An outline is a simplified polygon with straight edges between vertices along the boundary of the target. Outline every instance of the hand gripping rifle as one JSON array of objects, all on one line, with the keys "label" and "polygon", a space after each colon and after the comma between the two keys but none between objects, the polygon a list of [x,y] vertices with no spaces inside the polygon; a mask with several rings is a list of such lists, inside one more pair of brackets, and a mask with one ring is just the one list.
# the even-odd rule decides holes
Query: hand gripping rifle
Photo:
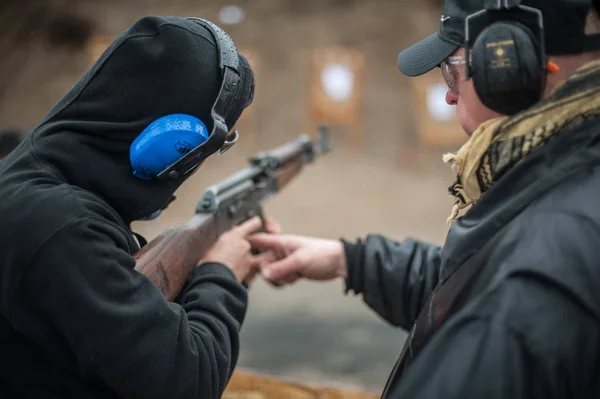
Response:
[{"label": "hand gripping rifle", "polygon": [[262,205],[290,182],[302,169],[304,165],[313,161],[316,156],[329,151],[330,147],[328,132],[323,126],[319,132],[319,142],[313,143],[309,135],[301,135],[296,139],[269,151],[260,153],[249,158],[250,165],[216,184],[207,188],[197,205],[195,216],[182,225],[167,229],[133,255],[136,262],[135,269],[150,278],[168,300],[172,301],[179,293],[186,279],[196,267],[203,255],[223,232],[255,216],[262,216]]}]

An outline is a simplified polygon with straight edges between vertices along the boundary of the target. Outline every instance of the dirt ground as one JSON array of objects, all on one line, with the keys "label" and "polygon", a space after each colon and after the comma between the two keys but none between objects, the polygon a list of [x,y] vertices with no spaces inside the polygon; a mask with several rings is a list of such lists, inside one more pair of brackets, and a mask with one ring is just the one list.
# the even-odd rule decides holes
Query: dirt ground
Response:
[{"label": "dirt ground", "polygon": [[[257,76],[256,118],[251,125],[240,125],[241,133],[247,132],[236,148],[221,157],[212,158],[177,194],[179,198],[157,221],[136,223],[133,227],[150,239],[167,226],[183,222],[192,215],[196,202],[205,188],[246,165],[246,157],[260,150],[271,148],[295,137],[306,130],[306,62],[309,52],[317,46],[344,45],[363,51],[368,62],[366,81],[363,129],[366,139],[360,153],[353,153],[341,146],[345,141],[342,132],[333,135],[334,151],[308,167],[289,187],[266,206],[266,212],[278,220],[285,232],[331,238],[355,239],[369,233],[380,233],[399,240],[409,235],[437,244],[442,243],[447,230],[446,219],[453,205],[446,188],[453,182],[450,169],[441,162],[442,149],[417,149],[408,80],[400,75],[395,62],[398,51],[438,28],[440,10],[431,10],[424,1],[258,0],[237,2],[248,12],[244,24],[226,28],[240,47],[253,48],[261,57],[261,68]],[[242,332],[241,367],[313,382],[336,382],[376,389],[382,388],[407,334],[388,325],[368,308],[359,297],[345,295],[342,282],[320,283],[302,282],[277,290],[258,280],[250,291],[250,305]],[[28,59],[12,82],[0,106],[0,126],[29,129],[66,93],[88,66],[87,56],[38,46],[32,49]],[[91,16],[98,22],[99,34],[116,35],[141,15],[194,15],[216,20],[222,1],[90,1],[81,1],[76,11]]]}]

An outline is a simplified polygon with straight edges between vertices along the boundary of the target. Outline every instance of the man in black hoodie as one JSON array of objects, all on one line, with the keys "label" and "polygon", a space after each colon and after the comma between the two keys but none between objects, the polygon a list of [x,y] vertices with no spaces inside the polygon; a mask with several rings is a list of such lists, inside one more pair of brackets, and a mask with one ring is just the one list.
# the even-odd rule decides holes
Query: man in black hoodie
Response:
[{"label": "man in black hoodie", "polygon": [[411,238],[399,242],[374,233],[357,242],[262,234],[249,237],[254,246],[287,256],[261,266],[265,278],[282,283],[292,283],[299,278],[318,280],[342,278],[348,291],[363,295],[364,302],[391,324],[411,331],[383,393],[384,398],[528,399],[600,397],[600,205],[600,33],[599,2],[590,0],[532,0],[516,1],[446,0],[439,31],[399,54],[398,66],[405,75],[418,76],[440,66],[449,87],[446,100],[456,106],[459,119],[470,138],[457,154],[445,155],[457,176],[449,191],[456,201],[449,220],[453,222],[443,248]]},{"label": "man in black hoodie", "polygon": [[[170,115],[185,115],[186,121],[200,120],[209,132],[214,129],[211,112],[222,84],[221,59],[214,30],[196,20],[173,17],[144,17],[123,32],[95,64],[10,155],[0,163],[0,398],[220,398],[236,364],[239,346],[238,333],[245,314],[248,296],[242,282],[249,273],[252,261],[246,236],[261,225],[254,219],[232,230],[213,246],[187,280],[175,302],[168,302],[148,278],[134,270],[135,262],[131,255],[140,249],[130,230],[130,222],[150,217],[163,209],[189,174],[167,181],[133,173],[132,144],[152,123]],[[230,130],[253,97],[253,74],[246,60],[235,51],[226,56],[239,58],[239,83],[228,87],[230,105],[222,121]],[[145,159],[153,164],[159,155]],[[153,132],[144,139],[153,140]]]}]

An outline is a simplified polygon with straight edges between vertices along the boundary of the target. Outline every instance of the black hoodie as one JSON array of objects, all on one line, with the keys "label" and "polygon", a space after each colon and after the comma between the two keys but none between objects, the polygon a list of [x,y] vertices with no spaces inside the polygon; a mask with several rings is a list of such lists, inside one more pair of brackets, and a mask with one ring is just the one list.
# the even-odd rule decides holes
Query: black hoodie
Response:
[{"label": "black hoodie", "polygon": [[[0,397],[73,398],[220,398],[238,358],[238,332],[247,308],[246,290],[223,264],[201,264],[188,280],[176,303],[167,302],[150,280],[135,271],[131,254],[139,249],[129,228],[131,222],[153,213],[167,204],[182,181],[171,184],[134,178],[129,161],[129,145],[155,118],[174,113],[190,114],[202,120],[211,131],[210,111],[220,88],[217,48],[212,34],[197,23],[178,17],[143,17],[124,32],[20,145],[0,165]],[[231,128],[252,96],[252,73],[241,55],[243,67],[242,86],[235,105],[225,120]]]}]

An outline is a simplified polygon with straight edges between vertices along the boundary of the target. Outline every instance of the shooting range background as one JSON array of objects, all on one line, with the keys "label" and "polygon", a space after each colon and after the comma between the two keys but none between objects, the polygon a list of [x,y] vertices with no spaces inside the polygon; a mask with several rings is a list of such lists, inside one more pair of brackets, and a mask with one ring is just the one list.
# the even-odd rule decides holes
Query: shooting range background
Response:
[{"label": "shooting range background", "polygon": [[[376,0],[249,0],[234,2],[214,1],[115,1],[6,1],[0,8],[0,20],[6,28],[0,43],[0,129],[16,128],[30,130],[73,85],[90,65],[91,52],[102,46],[102,37],[113,38],[143,14],[197,16],[216,21],[229,32],[238,46],[256,57],[257,91],[252,113],[239,124],[241,142],[223,157],[213,157],[177,194],[179,199],[157,221],[140,223],[133,226],[149,239],[168,226],[184,222],[189,217],[205,187],[246,166],[248,156],[290,140],[314,126],[308,106],[311,94],[310,60],[314,50],[336,46],[359,52],[365,61],[364,78],[359,86],[362,112],[350,130],[333,130],[334,151],[308,167],[288,188],[266,206],[266,212],[280,222],[284,232],[352,240],[370,233],[381,233],[400,240],[409,235],[435,243],[442,243],[447,230],[446,219],[453,203],[446,191],[453,177],[448,166],[440,161],[443,151],[458,149],[464,140],[455,120],[435,121],[426,109],[427,89],[435,90],[439,70],[416,81],[402,76],[395,65],[398,51],[438,28],[442,2],[419,0],[392,1]],[[406,332],[389,326],[365,306],[360,297],[346,296],[340,281],[328,283],[301,282],[283,289],[274,289],[258,279],[250,292],[250,306],[242,333],[240,367],[307,381],[348,384],[374,389],[381,389],[406,337]],[[226,4],[240,5],[246,15],[240,24],[228,25],[219,20],[219,13]],[[354,137],[363,137],[351,147]]]}]

